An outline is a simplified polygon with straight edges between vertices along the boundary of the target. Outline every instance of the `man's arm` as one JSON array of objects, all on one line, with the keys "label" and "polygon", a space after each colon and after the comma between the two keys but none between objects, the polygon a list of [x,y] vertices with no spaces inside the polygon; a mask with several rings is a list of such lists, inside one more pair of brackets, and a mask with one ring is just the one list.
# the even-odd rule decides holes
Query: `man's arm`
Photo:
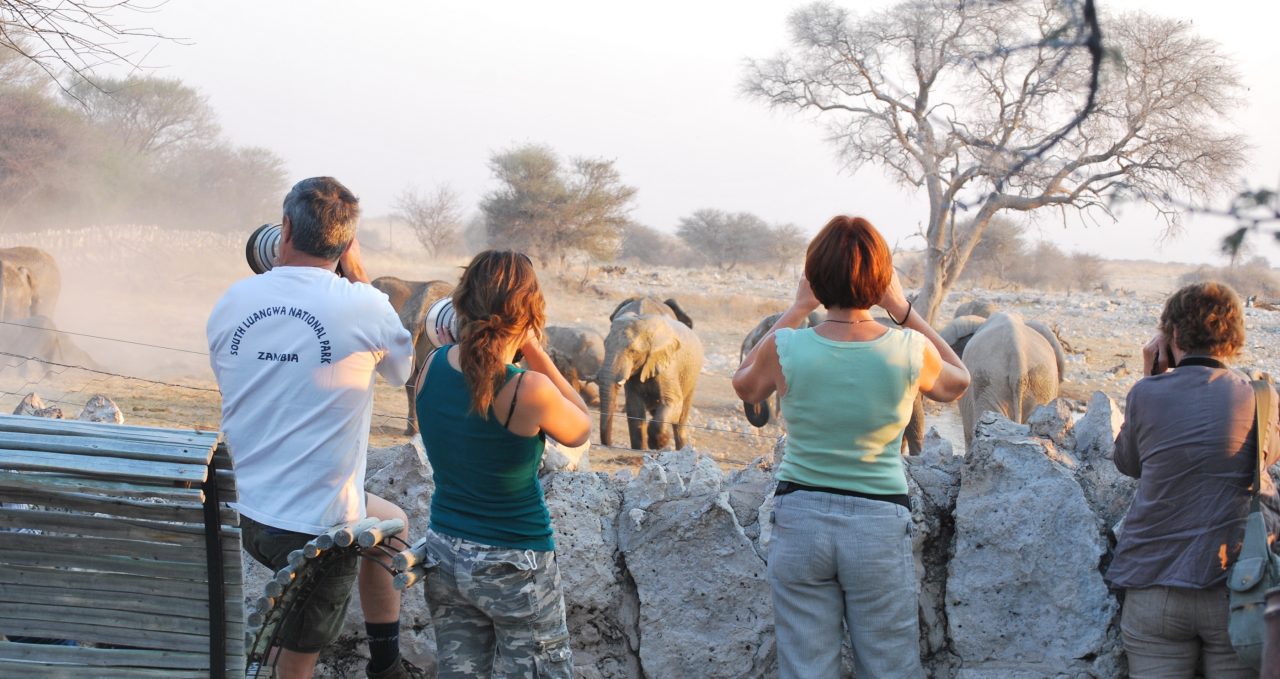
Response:
[{"label": "man's arm", "polygon": [[1134,390],[1131,390],[1126,400],[1125,419],[1116,438],[1113,457],[1113,461],[1118,471],[1128,476],[1135,478],[1141,478],[1141,465],[1138,451],[1136,429],[1134,425],[1136,413],[1134,407]]},{"label": "man's arm", "polygon": [[338,266],[342,276],[353,283],[363,283],[367,284],[371,281],[364,266],[360,252],[360,247],[357,239],[353,238],[347,249],[339,258]]},{"label": "man's arm", "polygon": [[398,315],[390,304],[385,295],[379,292],[380,319],[379,323],[385,351],[377,365],[377,371],[393,386],[399,387],[405,385],[411,374],[414,362],[412,338],[409,332],[403,326]]}]

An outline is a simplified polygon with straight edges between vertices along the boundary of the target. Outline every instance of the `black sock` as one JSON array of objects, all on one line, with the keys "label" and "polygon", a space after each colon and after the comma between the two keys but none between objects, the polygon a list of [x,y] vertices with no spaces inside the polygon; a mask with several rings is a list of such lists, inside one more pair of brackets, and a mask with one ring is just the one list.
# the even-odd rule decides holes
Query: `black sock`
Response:
[{"label": "black sock", "polygon": [[391,623],[365,623],[366,632],[369,638],[368,643],[370,655],[369,672],[377,672],[387,669],[396,661],[399,655],[399,644],[398,639],[400,622],[396,621]]}]

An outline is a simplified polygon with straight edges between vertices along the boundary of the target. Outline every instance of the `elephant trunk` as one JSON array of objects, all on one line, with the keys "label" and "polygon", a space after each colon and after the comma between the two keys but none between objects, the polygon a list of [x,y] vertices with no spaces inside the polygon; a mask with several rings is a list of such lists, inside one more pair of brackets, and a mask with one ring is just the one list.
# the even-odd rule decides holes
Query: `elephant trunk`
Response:
[{"label": "elephant trunk", "polygon": [[619,385],[611,381],[603,384],[603,388],[599,390],[600,406],[600,438],[601,444],[607,446],[611,445],[611,433],[614,415],[614,404]]},{"label": "elephant trunk", "polygon": [[607,354],[597,377],[597,384],[599,389],[600,407],[600,440],[602,445],[611,445],[611,435],[616,399],[620,385],[630,376],[630,366],[623,351],[611,350]]}]

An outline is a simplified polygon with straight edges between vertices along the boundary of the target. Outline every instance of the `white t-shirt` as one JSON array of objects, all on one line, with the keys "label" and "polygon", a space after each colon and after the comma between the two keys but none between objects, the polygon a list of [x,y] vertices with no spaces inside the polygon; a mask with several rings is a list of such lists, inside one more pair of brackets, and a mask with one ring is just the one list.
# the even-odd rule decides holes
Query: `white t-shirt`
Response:
[{"label": "white t-shirt", "polygon": [[210,361],[222,394],[222,429],[235,464],[240,501],[233,506],[254,521],[277,528],[311,534],[366,516],[364,486],[375,370],[394,386],[404,385],[412,368],[412,342],[385,294],[366,284],[352,283],[322,268],[283,266],[234,284],[215,305],[207,324]]}]

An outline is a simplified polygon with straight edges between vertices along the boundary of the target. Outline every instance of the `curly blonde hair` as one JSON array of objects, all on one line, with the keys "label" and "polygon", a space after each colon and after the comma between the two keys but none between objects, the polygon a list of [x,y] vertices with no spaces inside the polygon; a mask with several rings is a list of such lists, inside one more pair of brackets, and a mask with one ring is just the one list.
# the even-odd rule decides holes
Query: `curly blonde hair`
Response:
[{"label": "curly blonde hair", "polygon": [[1173,293],[1166,302],[1160,318],[1159,329],[1166,339],[1172,342],[1175,329],[1178,347],[1189,354],[1201,354],[1233,359],[1242,350],[1245,340],[1243,309],[1237,293],[1228,285],[1215,281],[1206,281],[1185,286]]},{"label": "curly blonde hair", "polygon": [[459,362],[470,391],[472,411],[487,419],[494,398],[504,383],[507,368],[501,353],[513,342],[519,341],[530,329],[540,339],[545,323],[545,303],[532,263],[526,254],[515,251],[487,250],[476,255],[466,268],[452,296],[453,305],[459,320]]}]

